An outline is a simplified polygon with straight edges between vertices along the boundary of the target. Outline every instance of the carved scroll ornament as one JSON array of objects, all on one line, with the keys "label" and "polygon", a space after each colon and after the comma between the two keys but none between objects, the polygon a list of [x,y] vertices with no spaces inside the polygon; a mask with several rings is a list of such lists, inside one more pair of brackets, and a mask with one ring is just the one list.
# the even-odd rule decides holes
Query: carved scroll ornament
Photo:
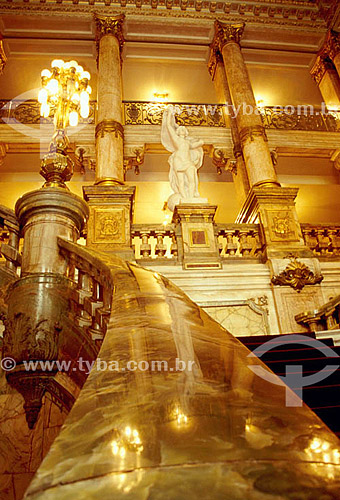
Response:
[{"label": "carved scroll ornament", "polygon": [[271,281],[275,285],[279,285],[283,286],[287,285],[291,287],[299,292],[303,289],[305,285],[314,285],[320,283],[323,279],[323,275],[315,275],[309,268],[305,263],[299,262],[296,258],[292,258],[290,263],[287,266],[284,271],[277,275],[272,277]]}]

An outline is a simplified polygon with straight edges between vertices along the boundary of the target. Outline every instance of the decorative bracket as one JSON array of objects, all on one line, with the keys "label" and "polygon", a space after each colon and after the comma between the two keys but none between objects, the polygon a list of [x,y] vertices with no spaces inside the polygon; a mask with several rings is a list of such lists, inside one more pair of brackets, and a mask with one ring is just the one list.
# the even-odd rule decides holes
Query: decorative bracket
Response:
[{"label": "decorative bracket", "polygon": [[217,174],[220,175],[222,174],[222,169],[230,172],[236,176],[237,173],[236,159],[231,159],[229,156],[229,151],[224,148],[213,148],[212,157],[212,161],[217,170]]},{"label": "decorative bracket", "polygon": [[299,293],[303,289],[305,285],[312,285],[319,284],[323,279],[323,275],[315,275],[310,269],[307,265],[297,260],[295,256],[290,256],[291,261],[281,273],[272,277],[271,282],[275,285],[286,286],[286,285],[290,286]]},{"label": "decorative bracket", "polygon": [[126,175],[126,172],[131,169],[134,169],[135,176],[140,174],[140,167],[144,162],[144,144],[143,146],[139,146],[131,148],[129,148],[130,150],[128,155],[124,157],[124,175]]}]

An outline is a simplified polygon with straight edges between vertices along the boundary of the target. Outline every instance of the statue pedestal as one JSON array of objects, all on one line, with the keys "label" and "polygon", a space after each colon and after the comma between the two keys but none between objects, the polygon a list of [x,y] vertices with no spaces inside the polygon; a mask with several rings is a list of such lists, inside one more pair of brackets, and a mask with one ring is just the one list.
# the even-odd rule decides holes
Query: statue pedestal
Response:
[{"label": "statue pedestal", "polygon": [[188,203],[175,206],[172,222],[176,225],[180,225],[181,229],[181,241],[179,241],[179,256],[182,257],[183,265],[183,269],[219,269],[222,267],[219,255],[217,240],[214,233],[214,216],[218,207],[207,204]]},{"label": "statue pedestal", "polygon": [[85,186],[83,189],[85,199],[88,203],[90,211],[90,215],[88,226],[87,245],[92,248],[102,251],[116,254],[126,260],[134,260],[133,253],[131,247],[131,229],[133,202],[135,190],[135,186],[121,185],[94,185],[92,186]]}]

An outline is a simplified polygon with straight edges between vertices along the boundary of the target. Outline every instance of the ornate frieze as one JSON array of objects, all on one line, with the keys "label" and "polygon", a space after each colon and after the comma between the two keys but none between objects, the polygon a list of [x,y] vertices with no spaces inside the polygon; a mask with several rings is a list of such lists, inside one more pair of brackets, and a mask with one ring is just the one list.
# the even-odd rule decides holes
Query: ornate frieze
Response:
[{"label": "ornate frieze", "polygon": [[236,175],[237,171],[236,161],[235,159],[231,159],[228,151],[222,148],[214,148],[213,150],[212,157],[212,161],[214,165],[217,169],[217,173],[221,175],[223,169],[232,173]]},{"label": "ornate frieze", "polygon": [[123,32],[123,25],[125,14],[121,14],[116,16],[105,16],[95,15],[96,29],[97,27],[96,34],[96,39],[98,43],[102,37],[106,35],[112,35],[116,37],[118,41],[121,49],[125,43]]},{"label": "ornate frieze", "polygon": [[291,261],[287,266],[280,274],[273,276],[271,280],[274,285],[289,286],[299,292],[303,289],[305,285],[312,285],[319,284],[323,279],[323,275],[315,275],[306,264],[297,260],[295,257],[291,257]]}]

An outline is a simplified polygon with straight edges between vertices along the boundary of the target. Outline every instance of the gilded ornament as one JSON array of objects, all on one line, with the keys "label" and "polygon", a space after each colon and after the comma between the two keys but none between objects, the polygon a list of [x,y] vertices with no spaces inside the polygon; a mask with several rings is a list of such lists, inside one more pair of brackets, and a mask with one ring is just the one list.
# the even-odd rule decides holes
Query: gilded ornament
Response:
[{"label": "gilded ornament", "polygon": [[329,59],[324,57],[318,56],[310,72],[315,82],[319,85],[327,71],[332,70],[334,71],[335,69],[333,64]]},{"label": "gilded ornament", "polygon": [[299,261],[294,257],[287,266],[279,275],[273,276],[271,280],[274,285],[287,286],[291,286],[295,290],[299,292],[303,289],[305,285],[312,285],[319,284],[323,279],[323,275],[316,275],[311,271],[307,265]]},{"label": "gilded ornament", "polygon": [[0,42],[0,75],[2,74],[7,61],[7,58],[4,49],[3,45],[3,41],[1,39]]},{"label": "gilded ornament", "polygon": [[339,34],[331,30],[330,30],[327,35],[325,41],[325,42],[320,52],[319,51],[319,56],[325,58],[329,57],[332,60],[334,60],[336,56],[340,53],[340,38]]},{"label": "gilded ornament", "polygon": [[251,126],[242,128],[240,131],[239,135],[241,143],[244,144],[249,138],[252,142],[253,141],[255,137],[261,137],[266,141],[268,141],[265,131],[264,127],[261,125],[254,125],[256,126]]},{"label": "gilded ornament", "polygon": [[215,32],[214,39],[212,45],[216,47],[222,54],[222,47],[228,43],[235,43],[239,45],[242,36],[245,28],[245,23],[231,24],[224,23],[220,21],[216,20],[215,23]]},{"label": "gilded ornament", "polygon": [[291,230],[291,219],[289,213],[287,212],[285,216],[274,216],[272,220],[273,224],[273,225],[272,229],[275,235],[283,238],[287,238],[294,232],[292,231]]},{"label": "gilded ornament", "polygon": [[100,136],[102,139],[106,133],[114,133],[116,138],[120,135],[123,140],[124,138],[124,129],[121,123],[118,122],[114,120],[103,120],[96,125],[95,134],[96,139]]},{"label": "gilded ornament", "polygon": [[112,35],[116,37],[119,43],[120,48],[121,50],[125,42],[123,34],[123,24],[125,16],[124,14],[114,16],[103,16],[95,15],[95,20],[97,29],[96,38],[98,43],[102,37],[106,35]]}]

